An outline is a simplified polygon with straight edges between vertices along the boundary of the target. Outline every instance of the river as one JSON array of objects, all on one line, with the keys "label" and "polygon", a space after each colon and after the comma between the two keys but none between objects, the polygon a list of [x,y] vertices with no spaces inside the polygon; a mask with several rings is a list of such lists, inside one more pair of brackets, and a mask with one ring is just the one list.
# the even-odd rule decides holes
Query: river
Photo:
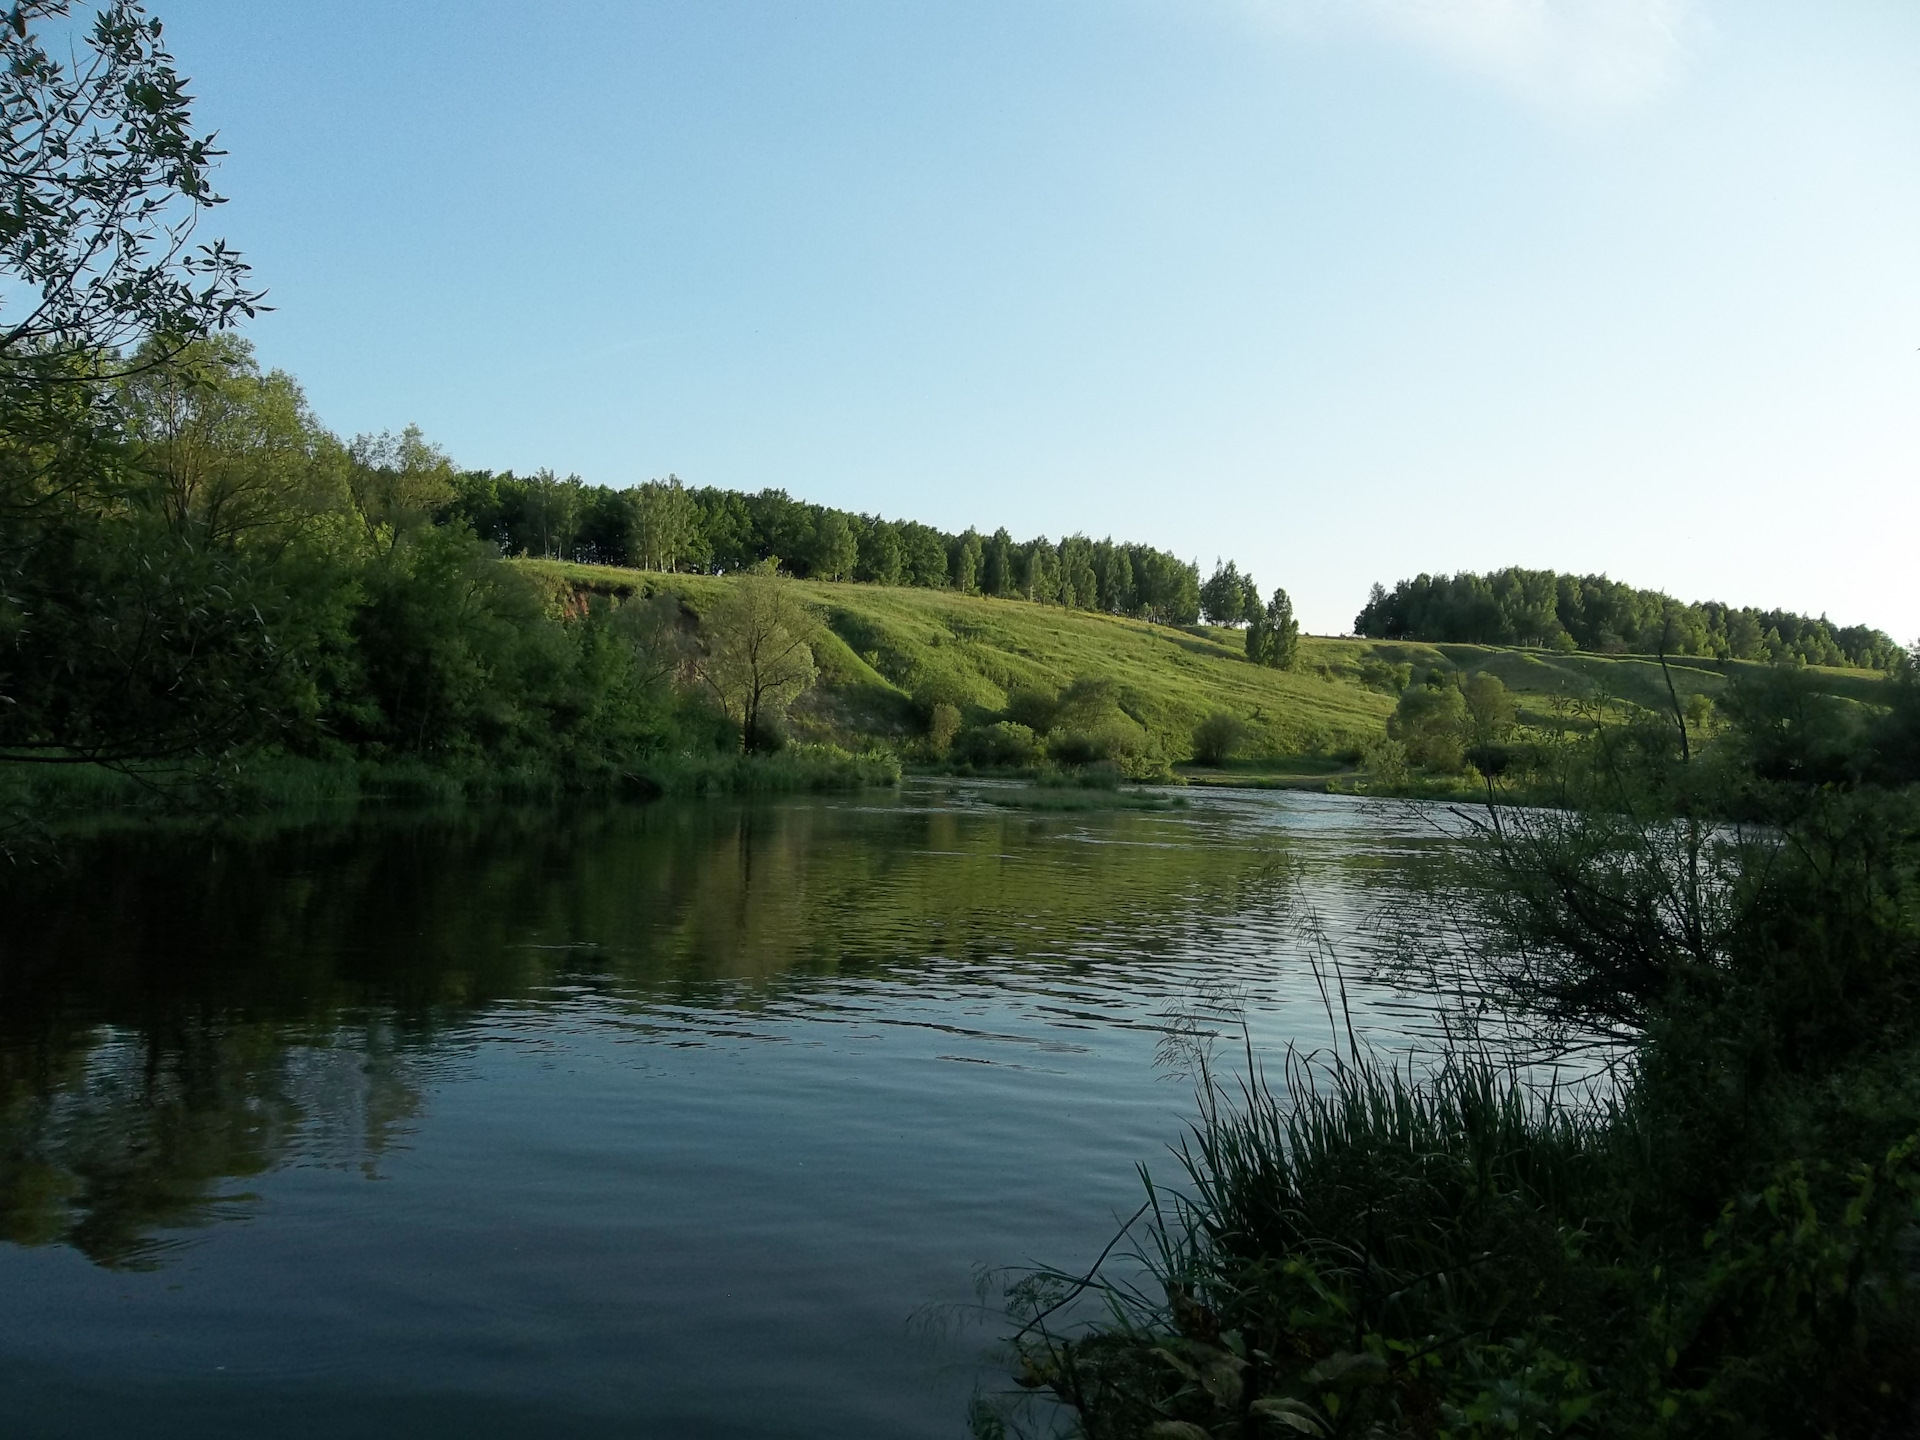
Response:
[{"label": "river", "polygon": [[1448,923],[1434,885],[1458,823],[1438,807],[1282,792],[1196,793],[1138,808],[1047,809],[1079,800],[985,784],[913,782],[896,792],[759,802],[373,812],[296,824],[108,831],[74,842],[64,862],[15,869],[0,897],[0,1409],[10,1436],[959,1436],[973,1388],[1005,1383],[985,1357],[997,1325],[977,1307],[981,1268],[1090,1261],[1141,1194],[1136,1163],[1171,1178],[1169,1147],[1193,1112],[1192,1083],[1163,1053],[1176,1016],[1238,1011],[1259,1054],[1333,1038],[1324,984],[1336,961],[1354,1024],[1378,1044],[1418,1043],[1432,1006],[1378,973],[1383,960]]}]

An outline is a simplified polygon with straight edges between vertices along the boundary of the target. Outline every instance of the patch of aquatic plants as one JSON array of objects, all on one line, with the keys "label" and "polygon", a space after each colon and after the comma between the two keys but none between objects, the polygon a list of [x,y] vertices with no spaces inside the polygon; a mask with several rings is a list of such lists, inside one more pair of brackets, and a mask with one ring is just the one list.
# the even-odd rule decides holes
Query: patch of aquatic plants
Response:
[{"label": "patch of aquatic plants", "polygon": [[1032,785],[988,791],[983,797],[987,803],[1003,808],[1056,813],[1085,812],[1107,810],[1170,811],[1187,808],[1185,797],[1164,795],[1136,790],[1055,787]]}]

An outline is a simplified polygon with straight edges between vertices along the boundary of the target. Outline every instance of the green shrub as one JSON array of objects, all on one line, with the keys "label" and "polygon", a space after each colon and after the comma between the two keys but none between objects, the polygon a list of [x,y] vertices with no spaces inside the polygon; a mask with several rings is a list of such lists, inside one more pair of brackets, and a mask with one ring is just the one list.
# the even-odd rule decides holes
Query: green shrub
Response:
[{"label": "green shrub", "polygon": [[1002,717],[1009,722],[1026,726],[1035,736],[1044,736],[1053,726],[1058,706],[1057,698],[1045,692],[1025,687],[1017,687],[1009,695]]},{"label": "green shrub", "polygon": [[1111,738],[1077,731],[1060,731],[1049,735],[1046,742],[1046,757],[1062,765],[1086,765],[1112,760]]},{"label": "green shrub", "polygon": [[1370,657],[1361,663],[1358,673],[1362,684],[1390,695],[1398,695],[1412,683],[1412,667],[1410,663],[1391,664],[1381,659]]},{"label": "green shrub", "polygon": [[1035,735],[1026,725],[1001,720],[990,725],[970,727],[962,730],[956,735],[950,751],[951,758],[960,763],[983,768],[1015,768],[1029,766],[1038,758],[1039,748]]},{"label": "green shrub", "polygon": [[959,709],[946,701],[934,704],[928,723],[927,738],[928,746],[936,758],[945,757],[961,727],[962,719]]},{"label": "green shrub", "polygon": [[1216,711],[1195,728],[1192,741],[1194,759],[1203,765],[1218,766],[1226,764],[1246,744],[1251,734],[1250,728],[1241,718],[1227,711]]},{"label": "green shrub", "polygon": [[1366,773],[1370,784],[1390,788],[1404,784],[1408,775],[1408,752],[1401,743],[1389,737],[1381,736],[1364,743],[1358,761]]},{"label": "green shrub", "polygon": [[1389,736],[1402,744],[1409,762],[1444,773],[1457,773],[1464,763],[1467,744],[1468,713],[1466,700],[1460,689],[1448,684],[1422,686],[1405,690],[1388,725]]}]

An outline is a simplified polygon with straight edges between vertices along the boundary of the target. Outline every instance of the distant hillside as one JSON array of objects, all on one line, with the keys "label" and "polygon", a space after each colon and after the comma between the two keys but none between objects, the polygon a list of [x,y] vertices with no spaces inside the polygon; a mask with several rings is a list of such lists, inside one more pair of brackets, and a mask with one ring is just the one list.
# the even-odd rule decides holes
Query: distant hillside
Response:
[{"label": "distant hillside", "polygon": [[[1017,541],[1007,530],[946,532],[919,522],[861,514],[806,502],[771,488],[752,493],[684,485],[674,476],[623,489],[586,484],[577,478],[474,471],[454,475],[434,514],[439,523],[465,526],[512,558],[543,558],[686,575],[728,574],[770,562],[792,578],[957,592],[1179,625],[1233,623],[1258,617],[1269,603],[1259,583],[1228,560],[1203,581],[1198,566],[1150,545],[1073,535]],[[1842,626],[1791,612],[1682,601],[1599,575],[1581,576],[1511,567],[1492,573],[1426,574],[1375,587],[1353,625],[1360,638],[1522,646],[1603,654],[1649,652],[1891,670],[1904,653],[1885,632],[1863,625]],[[1271,600],[1292,611],[1283,588]]]},{"label": "distant hillside", "polygon": [[[1297,667],[1277,672],[1244,659],[1242,630],[1162,626],[1132,619],[929,589],[794,580],[825,622],[816,649],[822,683],[795,715],[797,726],[823,740],[899,742],[922,733],[932,704],[953,703],[970,723],[1003,715],[1021,690],[1056,695],[1080,679],[1113,681],[1125,709],[1171,762],[1191,755],[1193,728],[1216,711],[1229,711],[1250,724],[1256,751],[1271,756],[1327,756],[1349,751],[1382,732],[1405,676],[1417,681],[1430,670],[1494,672],[1515,692],[1522,724],[1550,724],[1555,698],[1604,694],[1649,707],[1665,704],[1665,683],[1658,662],[1644,657],[1554,653],[1505,647],[1303,637]],[[554,561],[512,561],[558,594],[619,596],[670,591],[699,613],[733,582],[726,577],[668,574]],[[1680,696],[1717,693],[1750,662],[1683,657],[1669,665]],[[1884,683],[1880,674],[1854,669],[1817,670],[1823,689],[1870,704]]]},{"label": "distant hillside", "polygon": [[[1246,662],[1240,631],[1169,627],[1121,617],[929,589],[808,581],[791,582],[821,612],[826,632],[816,647],[822,691],[806,709],[817,726],[889,739],[918,733],[926,707],[946,701],[973,718],[1000,713],[1017,690],[1057,693],[1079,678],[1116,681],[1130,714],[1176,759],[1186,754],[1193,727],[1219,708],[1247,717],[1270,749],[1285,753],[1309,752],[1378,732],[1394,705],[1391,696],[1361,686],[1346,673],[1272,670]],[[555,585],[616,595],[671,590],[697,612],[733,582],[725,577],[657,573],[549,561],[513,562]],[[1319,640],[1312,657],[1357,675],[1358,644]]]}]

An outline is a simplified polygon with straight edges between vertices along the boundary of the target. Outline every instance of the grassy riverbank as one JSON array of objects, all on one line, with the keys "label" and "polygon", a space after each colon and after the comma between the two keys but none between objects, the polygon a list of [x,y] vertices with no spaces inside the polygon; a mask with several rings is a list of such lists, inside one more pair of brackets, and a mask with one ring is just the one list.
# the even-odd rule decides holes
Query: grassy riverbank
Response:
[{"label": "grassy riverbank", "polygon": [[221,768],[121,769],[90,765],[15,767],[0,773],[0,810],[46,823],[71,815],[107,813],[144,814],[203,811],[250,811],[381,803],[548,802],[571,796],[643,799],[668,796],[741,795],[844,791],[899,783],[901,767],[890,755],[855,755],[826,746],[796,746],[769,756],[746,756],[731,752],[644,755],[630,766],[593,772],[567,771],[548,765],[503,766],[398,760],[314,760],[283,756],[257,757]]},{"label": "grassy riverbank", "polygon": [[[1802,1437],[1911,1435],[1920,1410],[1920,788],[1920,685],[1910,675],[1890,689],[1891,711],[1863,725],[1851,701],[1780,685],[1735,696],[1727,725],[1701,746],[1679,720],[1631,719],[1560,755],[1555,808],[1489,814],[1466,855],[1475,954],[1432,962],[1435,993],[1461,998],[1450,1040],[1418,1063],[1390,1062],[1344,1037],[1314,1058],[1290,1051],[1276,1072],[1218,1057],[1194,1031],[1201,1104],[1171,1185],[1154,1183],[1107,1266],[1025,1272],[1011,1288],[1013,1396],[979,1407],[977,1435],[1037,1433],[1189,1440],[1286,1433],[1326,1437]],[[1556,1059],[1598,1082],[1571,1088],[1555,1080]],[[1338,988],[1328,976],[1329,1020],[1341,1034]]]}]

